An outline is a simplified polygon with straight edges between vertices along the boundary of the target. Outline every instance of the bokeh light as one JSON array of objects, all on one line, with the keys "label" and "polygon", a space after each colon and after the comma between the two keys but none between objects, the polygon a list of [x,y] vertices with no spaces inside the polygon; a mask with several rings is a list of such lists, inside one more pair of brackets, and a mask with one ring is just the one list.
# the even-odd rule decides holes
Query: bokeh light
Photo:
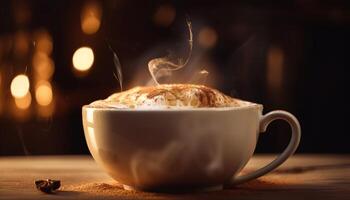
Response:
[{"label": "bokeh light", "polygon": [[18,55],[22,56],[27,54],[29,49],[29,38],[28,34],[22,31],[18,31],[15,35],[14,40],[14,52],[17,56]]},{"label": "bokeh light", "polygon": [[40,52],[34,54],[32,63],[33,65],[34,71],[38,78],[41,79],[47,80],[51,78],[54,72],[54,63],[52,59],[44,53]]},{"label": "bokeh light", "polygon": [[38,106],[37,109],[37,113],[40,117],[47,118],[53,115],[53,114],[55,110],[55,106],[54,101],[52,103],[47,106]]},{"label": "bokeh light", "polygon": [[81,24],[83,32],[87,34],[91,34],[96,33],[100,26],[100,20],[93,16],[88,16],[90,17],[87,17],[82,20],[82,24]]},{"label": "bokeh light", "polygon": [[74,68],[79,71],[86,71],[90,69],[94,61],[94,55],[93,50],[89,47],[81,47],[74,52],[72,61],[73,63]]},{"label": "bokeh light", "polygon": [[88,2],[90,3],[86,4],[82,10],[81,17],[81,27],[83,32],[87,34],[92,34],[96,33],[99,29],[100,28],[102,11],[101,6],[97,3],[99,2]]},{"label": "bokeh light", "polygon": [[155,13],[153,17],[153,20],[156,25],[167,27],[167,26],[171,25],[174,20],[176,16],[176,12],[175,7],[169,4],[166,4],[164,5],[159,6]]},{"label": "bokeh light", "polygon": [[214,46],[217,42],[217,37],[218,39],[217,33],[213,28],[209,27],[205,27],[201,29],[200,29],[198,37],[198,41],[199,45],[200,45],[205,48],[210,48]]},{"label": "bokeh light", "polygon": [[12,80],[11,85],[10,87],[12,96],[16,98],[20,98],[25,96],[29,91],[29,89],[30,85],[29,80],[27,76],[23,74],[19,74],[21,75],[18,75]]},{"label": "bokeh light", "polygon": [[18,98],[13,99],[15,100],[15,104],[17,108],[24,110],[29,108],[31,104],[32,99],[31,94],[29,91],[24,97]]},{"label": "bokeh light", "polygon": [[39,31],[35,34],[35,47],[38,52],[45,53],[48,55],[50,55],[53,49],[53,45],[51,36],[50,35],[47,31],[43,30]]},{"label": "bokeh light", "polygon": [[36,88],[35,93],[36,100],[38,104],[42,106],[46,106],[50,104],[52,102],[53,96],[52,88],[51,84],[47,81],[41,81],[37,84]]}]

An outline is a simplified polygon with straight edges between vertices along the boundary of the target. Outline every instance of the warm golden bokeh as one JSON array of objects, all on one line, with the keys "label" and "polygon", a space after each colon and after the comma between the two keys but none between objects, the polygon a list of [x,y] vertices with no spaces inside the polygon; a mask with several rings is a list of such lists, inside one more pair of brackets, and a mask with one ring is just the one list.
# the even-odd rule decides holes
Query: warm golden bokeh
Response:
[{"label": "warm golden bokeh", "polygon": [[31,94],[29,91],[25,96],[20,98],[16,98],[14,99],[16,107],[23,110],[28,109],[30,107],[32,99]]},{"label": "warm golden bokeh", "polygon": [[81,47],[74,52],[72,60],[74,68],[79,71],[86,71],[90,69],[94,61],[94,55],[93,50],[89,47]]},{"label": "warm golden bokeh", "polygon": [[53,96],[52,87],[50,83],[46,81],[41,81],[37,84],[36,88],[35,93],[36,100],[38,104],[42,106],[46,106],[50,104],[52,101],[53,100]]},{"label": "warm golden bokeh", "polygon": [[53,47],[52,39],[50,35],[47,31],[43,30],[38,32],[35,34],[35,46],[37,51],[49,55],[52,53]]},{"label": "warm golden bokeh", "polygon": [[198,37],[198,42],[202,47],[209,48],[214,47],[217,42],[217,37],[218,39],[217,33],[213,28],[209,27],[203,27],[205,28],[200,29]]},{"label": "warm golden bokeh", "polygon": [[83,32],[87,34],[91,34],[96,33],[100,26],[100,20],[92,16],[90,16],[85,18],[84,18],[81,25],[82,27]]},{"label": "warm golden bokeh", "polygon": [[174,20],[176,16],[176,12],[175,7],[169,4],[165,4],[167,5],[163,5],[159,6],[155,13],[153,17],[153,20],[156,25],[167,27],[167,26],[171,25],[171,24]]},{"label": "warm golden bokeh", "polygon": [[33,61],[32,62],[35,74],[38,78],[38,79],[42,79],[47,80],[51,78],[54,72],[54,63],[52,59],[44,53],[40,52],[36,53],[35,53],[33,57]]},{"label": "warm golden bokeh", "polygon": [[45,118],[47,118],[53,115],[53,114],[55,110],[55,101],[52,101],[49,105],[45,106],[37,106],[37,112],[38,116]]},{"label": "warm golden bokeh", "polygon": [[27,54],[29,50],[29,38],[28,34],[22,31],[18,31],[15,35],[14,40],[14,53],[17,55],[23,56]]},{"label": "warm golden bokeh", "polygon": [[99,30],[101,22],[102,9],[98,2],[90,2],[84,6],[81,13],[81,25],[82,31],[86,34],[93,34],[97,32]]},{"label": "warm golden bokeh", "polygon": [[21,75],[18,75],[12,80],[11,85],[10,87],[12,96],[16,98],[20,98],[25,96],[29,91],[29,89],[30,85],[29,80],[27,76],[23,74],[19,74]]}]

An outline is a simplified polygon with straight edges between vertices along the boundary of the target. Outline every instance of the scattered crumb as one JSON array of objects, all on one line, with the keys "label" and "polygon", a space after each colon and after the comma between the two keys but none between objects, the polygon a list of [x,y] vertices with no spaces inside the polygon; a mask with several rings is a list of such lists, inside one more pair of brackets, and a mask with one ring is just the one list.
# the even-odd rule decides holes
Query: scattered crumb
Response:
[{"label": "scattered crumb", "polygon": [[249,193],[253,191],[271,189],[282,189],[286,186],[290,185],[289,180],[284,180],[276,177],[271,179],[272,178],[267,178],[263,177],[265,178],[255,180],[242,184],[238,185],[235,187],[224,189],[226,190],[211,192],[203,192],[191,193],[177,194],[155,193],[148,192],[134,191],[124,190],[122,184],[116,182],[102,183],[86,183],[68,186],[63,187],[62,190],[67,191],[81,193],[86,193],[98,196],[111,196],[128,197],[150,198],[154,199],[155,198],[160,199],[171,196],[176,197],[187,197],[189,196],[202,197],[207,194],[205,197],[221,197],[225,196],[229,193],[232,194],[236,194]]},{"label": "scattered crumb", "polygon": [[153,193],[148,193],[136,191],[131,191],[123,189],[123,185],[116,182],[111,182],[113,183],[86,183],[68,186],[63,187],[62,190],[74,192],[85,193],[87,193],[95,195],[100,195],[111,196],[115,195],[122,196],[134,196],[141,195],[143,196],[147,194],[150,195]]}]

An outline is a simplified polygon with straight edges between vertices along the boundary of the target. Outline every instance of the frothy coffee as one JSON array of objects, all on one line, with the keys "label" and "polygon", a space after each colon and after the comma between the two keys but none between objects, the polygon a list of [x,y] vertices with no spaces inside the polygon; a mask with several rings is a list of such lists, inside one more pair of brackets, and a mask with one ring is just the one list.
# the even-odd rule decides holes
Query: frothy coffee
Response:
[{"label": "frothy coffee", "polygon": [[193,108],[204,108],[227,107],[238,107],[246,105],[248,102],[233,98],[224,94],[217,90],[203,85],[185,84],[164,84],[160,85],[147,87],[135,87],[129,90],[113,94],[106,99],[96,101],[90,104],[91,106],[98,107],[126,108],[143,109],[170,109]]}]

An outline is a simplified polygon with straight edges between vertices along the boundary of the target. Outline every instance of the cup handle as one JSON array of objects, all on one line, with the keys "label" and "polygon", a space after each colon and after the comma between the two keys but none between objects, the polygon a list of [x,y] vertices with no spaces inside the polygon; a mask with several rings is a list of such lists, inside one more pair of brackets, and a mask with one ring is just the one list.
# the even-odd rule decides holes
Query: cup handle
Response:
[{"label": "cup handle", "polygon": [[276,110],[268,113],[260,118],[260,127],[259,132],[265,132],[267,127],[272,121],[280,119],[288,122],[290,126],[292,131],[292,135],[289,144],[285,150],[274,160],[270,163],[264,167],[257,170],[251,173],[239,176],[233,177],[228,183],[228,185],[234,185],[238,184],[255,179],[268,173],[273,170],[279,166],[289,158],[296,150],[299,144],[301,135],[301,130],[300,125],[298,121],[295,116],[288,112],[280,110]]}]

